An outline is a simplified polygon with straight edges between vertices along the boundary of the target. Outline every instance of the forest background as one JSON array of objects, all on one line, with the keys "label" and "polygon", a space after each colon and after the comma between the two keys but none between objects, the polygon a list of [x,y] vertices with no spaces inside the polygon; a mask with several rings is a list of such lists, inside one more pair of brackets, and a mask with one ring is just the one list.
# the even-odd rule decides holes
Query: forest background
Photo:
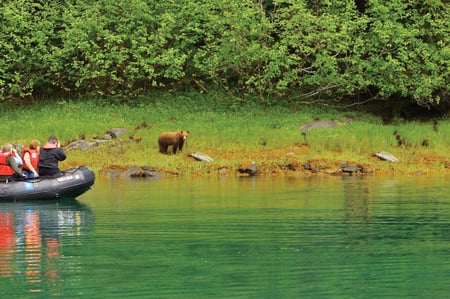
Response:
[{"label": "forest background", "polygon": [[217,88],[238,96],[240,102],[249,94],[262,104],[297,103],[314,103],[328,105],[351,105],[381,99],[385,103],[412,101],[424,107],[448,110],[450,78],[450,28],[448,24],[450,5],[444,0],[354,0],[228,0],[114,0],[51,0],[5,0],[0,3],[0,98],[4,101],[20,98],[24,100],[43,100],[60,96],[76,97],[86,95],[131,98],[156,89],[186,90],[194,88],[202,92]]}]

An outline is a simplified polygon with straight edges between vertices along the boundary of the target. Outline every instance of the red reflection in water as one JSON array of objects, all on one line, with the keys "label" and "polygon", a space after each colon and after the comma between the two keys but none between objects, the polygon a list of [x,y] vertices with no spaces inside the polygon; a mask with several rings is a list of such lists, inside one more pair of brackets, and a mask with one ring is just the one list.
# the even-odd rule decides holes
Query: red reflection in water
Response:
[{"label": "red reflection in water", "polygon": [[60,255],[59,254],[59,242],[56,238],[52,238],[48,237],[50,238],[46,238],[46,270],[45,275],[49,284],[53,286],[57,286],[58,276],[58,270],[57,263]]},{"label": "red reflection in water", "polygon": [[[42,242],[41,235],[39,227],[39,214],[33,211],[28,211],[25,213],[24,224],[24,232],[25,254],[25,274],[28,282],[37,283],[41,282],[41,254]],[[35,290],[29,290],[35,292],[42,291],[40,288]]]},{"label": "red reflection in water", "polygon": [[[26,280],[33,286],[28,292],[42,292],[44,287],[43,283],[47,282],[50,287],[56,286],[58,281],[58,262],[60,255],[60,244],[58,238],[51,236],[45,236],[44,240],[41,232],[39,212],[28,210],[22,215],[17,215],[20,223],[15,224],[15,217],[14,213],[8,212],[0,212],[0,276],[12,276],[20,272],[16,270],[17,266],[24,265],[24,273]],[[24,252],[23,261],[21,256],[16,254],[19,250],[20,245],[24,247]],[[19,241],[23,235],[23,244]],[[45,263],[45,272],[42,268]]]},{"label": "red reflection in water", "polygon": [[14,221],[14,217],[12,213],[4,212],[0,212],[0,276],[9,276],[15,273],[15,269],[14,256],[16,243],[16,239]]}]

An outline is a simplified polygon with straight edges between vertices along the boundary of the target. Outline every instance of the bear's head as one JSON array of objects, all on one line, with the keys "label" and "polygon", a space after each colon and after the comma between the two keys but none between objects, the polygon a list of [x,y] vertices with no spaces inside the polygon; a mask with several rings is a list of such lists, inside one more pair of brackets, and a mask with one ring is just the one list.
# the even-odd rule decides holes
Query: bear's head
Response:
[{"label": "bear's head", "polygon": [[185,141],[188,137],[189,135],[189,131],[180,131],[180,135],[179,135],[181,139]]}]

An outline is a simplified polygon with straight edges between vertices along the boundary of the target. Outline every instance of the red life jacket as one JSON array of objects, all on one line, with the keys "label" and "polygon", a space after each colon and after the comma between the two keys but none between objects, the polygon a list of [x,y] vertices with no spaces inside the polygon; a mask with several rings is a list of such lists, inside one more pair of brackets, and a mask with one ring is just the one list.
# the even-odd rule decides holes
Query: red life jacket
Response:
[{"label": "red life jacket", "polygon": [[7,158],[13,155],[10,153],[6,153],[0,152],[0,176],[4,176],[13,175],[15,172],[13,168],[9,165],[7,163]]},{"label": "red life jacket", "polygon": [[22,152],[22,159],[24,163],[23,164],[23,169],[30,171],[32,171],[26,166],[24,158],[25,154],[25,153],[29,153],[30,159],[31,164],[37,172],[39,160],[39,151],[35,150],[37,149],[24,148]]}]

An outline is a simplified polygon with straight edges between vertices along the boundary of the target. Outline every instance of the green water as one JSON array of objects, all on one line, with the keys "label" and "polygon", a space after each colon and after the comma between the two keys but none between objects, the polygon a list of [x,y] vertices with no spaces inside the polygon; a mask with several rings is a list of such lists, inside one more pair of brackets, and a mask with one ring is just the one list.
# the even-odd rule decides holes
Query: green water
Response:
[{"label": "green water", "polygon": [[448,178],[381,178],[333,177],[328,178],[231,178],[167,179],[148,181],[99,180],[93,189],[75,201],[28,203],[0,203],[0,286],[2,298],[335,298],[448,298],[450,291],[450,204]]}]

